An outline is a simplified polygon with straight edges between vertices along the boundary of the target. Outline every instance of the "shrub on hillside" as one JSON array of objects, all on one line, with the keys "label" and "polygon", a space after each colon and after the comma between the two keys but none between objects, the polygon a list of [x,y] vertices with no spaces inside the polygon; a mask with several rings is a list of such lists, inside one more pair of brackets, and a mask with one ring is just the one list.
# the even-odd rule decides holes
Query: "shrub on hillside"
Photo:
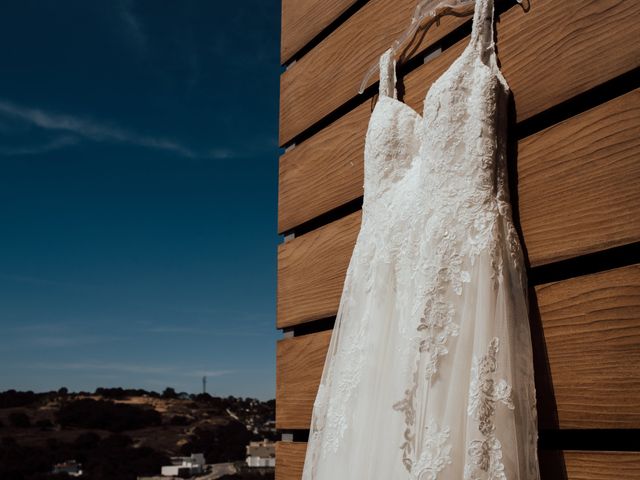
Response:
[{"label": "shrub on hillside", "polygon": [[31,426],[30,418],[26,413],[22,412],[13,412],[9,414],[8,419],[11,426],[19,428],[26,428]]},{"label": "shrub on hillside", "polygon": [[35,426],[39,428],[39,429],[43,431],[52,430],[54,426],[52,422],[48,419],[40,419],[35,422]]},{"label": "shrub on hillside", "polygon": [[71,426],[85,428],[101,429],[113,432],[119,432],[138,429],[161,424],[161,415],[156,410],[135,405],[115,403],[103,400],[81,399],[63,405],[56,414],[57,422],[64,427]]},{"label": "shrub on hillside", "polygon": [[169,424],[175,426],[186,426],[192,423],[191,419],[189,417],[182,415],[175,415],[170,418]]},{"label": "shrub on hillside", "polygon": [[167,399],[174,399],[178,398],[178,396],[174,388],[168,387],[163,391],[163,392],[161,396],[162,398]]},{"label": "shrub on hillside", "polygon": [[211,428],[205,428],[199,427],[195,429],[194,434],[190,436],[189,441],[181,447],[182,453],[186,455],[201,452],[203,453],[208,463],[213,463],[228,462],[245,459],[246,451],[246,446],[250,440],[251,434],[244,425],[240,422],[234,420],[222,425]]},{"label": "shrub on hillside", "polygon": [[120,400],[132,397],[146,396],[155,397],[159,397],[159,394],[156,392],[149,392],[143,389],[124,389],[120,387],[104,388],[106,387],[100,387],[95,390],[95,395],[99,395],[105,398],[110,399],[115,399]]},{"label": "shrub on hillside", "polygon": [[12,389],[0,393],[0,408],[9,408],[26,406],[32,404],[38,400],[40,395],[34,393],[33,391],[21,392]]}]

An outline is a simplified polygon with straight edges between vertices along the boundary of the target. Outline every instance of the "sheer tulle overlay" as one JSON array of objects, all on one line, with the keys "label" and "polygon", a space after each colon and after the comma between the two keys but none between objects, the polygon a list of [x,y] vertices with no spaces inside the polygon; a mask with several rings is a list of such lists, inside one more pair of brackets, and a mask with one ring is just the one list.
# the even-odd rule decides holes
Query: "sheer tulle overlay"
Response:
[{"label": "sheer tulle overlay", "polygon": [[388,51],[380,57],[380,94],[367,129],[364,157],[365,179],[361,227],[346,274],[343,291],[313,411],[302,480],[505,479],[538,480],[536,397],[523,256],[513,224],[506,177],[506,112],[509,88],[497,65],[493,37],[493,0],[477,0],[470,42],[465,50],[428,90],[422,116],[397,99],[395,62]]}]

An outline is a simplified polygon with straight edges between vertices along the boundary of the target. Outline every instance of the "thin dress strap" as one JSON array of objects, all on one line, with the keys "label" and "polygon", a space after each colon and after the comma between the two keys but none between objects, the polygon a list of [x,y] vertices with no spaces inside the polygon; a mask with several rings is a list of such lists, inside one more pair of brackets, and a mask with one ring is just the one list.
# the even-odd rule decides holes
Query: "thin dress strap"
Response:
[{"label": "thin dress strap", "polygon": [[391,47],[381,55],[379,62],[380,69],[379,96],[392,96],[393,98],[397,98],[396,80],[397,82],[396,73],[396,61],[393,57]]},{"label": "thin dress strap", "polygon": [[494,21],[494,0],[476,0],[473,21],[472,25],[471,40],[475,49],[480,52],[483,60],[493,57],[495,54],[494,29],[493,25]]}]

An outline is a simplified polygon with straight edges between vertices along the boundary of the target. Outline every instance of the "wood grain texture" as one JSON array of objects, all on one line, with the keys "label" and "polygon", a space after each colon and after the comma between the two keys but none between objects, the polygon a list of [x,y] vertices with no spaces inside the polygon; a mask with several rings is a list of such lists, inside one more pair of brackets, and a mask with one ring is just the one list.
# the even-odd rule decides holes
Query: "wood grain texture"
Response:
[{"label": "wood grain texture", "polygon": [[[535,352],[544,352],[543,356],[535,355],[536,384],[552,383],[552,398],[539,398],[539,421],[542,428],[640,428],[640,266],[636,265],[536,287],[537,306],[532,301],[531,324],[541,323],[544,338],[533,340]],[[277,345],[276,429],[309,429],[313,404],[323,369],[332,330],[280,340]],[[547,389],[539,389],[538,396]]]},{"label": "wood grain texture", "polygon": [[[516,98],[517,116],[520,121],[630,70],[640,65],[640,23],[636,21],[640,12],[640,3],[632,0],[571,0],[564,2],[537,0],[526,13],[516,5],[502,14],[496,24],[498,57],[504,74]],[[357,90],[366,70],[406,27],[414,2],[403,0],[396,2],[373,0],[281,76],[279,144],[284,145],[299,134],[357,95]],[[459,54],[468,41],[468,37],[435,59],[411,72],[405,79],[405,102],[420,112],[429,86]],[[465,17],[445,17],[439,27],[431,26],[425,35],[414,42],[407,56],[416,55],[471,18]],[[371,84],[378,78],[374,74]]]},{"label": "wood grain texture", "polygon": [[282,233],[317,216],[363,195],[364,172],[363,157],[366,126],[371,110],[367,102],[341,117],[328,128],[322,130],[308,141],[304,142],[282,155],[279,160],[278,199],[278,233]]},{"label": "wood grain texture", "polygon": [[[276,362],[278,366],[276,370],[276,428],[309,428],[310,414],[309,408],[314,402],[320,379],[317,366],[320,365],[320,375],[323,367],[331,335],[332,330],[327,330],[315,334],[278,340],[276,351]],[[307,412],[307,421],[300,416],[300,412]]]},{"label": "wood grain texture", "polygon": [[283,328],[335,315],[339,304],[344,285],[346,273],[360,228],[361,220],[360,210],[292,240],[278,244],[276,314],[276,328]]},{"label": "wood grain texture", "polygon": [[640,240],[640,90],[635,90],[520,141],[517,160],[519,209],[520,220],[530,261],[535,265],[550,263],[582,254],[613,247]]},{"label": "wood grain texture", "polygon": [[640,478],[640,452],[623,452],[613,451],[609,452],[597,451],[565,451],[564,456],[568,480],[630,480]]},{"label": "wood grain texture", "polygon": [[[517,175],[517,208],[529,261],[535,266],[640,240],[640,106],[640,90],[635,90],[544,130],[521,141],[518,146]],[[277,313],[277,327],[281,328],[336,314],[345,275],[360,227],[361,211],[348,216],[279,246]],[[302,211],[304,196],[327,207],[329,202],[321,198],[339,198],[344,201],[357,190],[362,191],[362,161],[357,166],[335,160],[320,169],[326,177],[307,177],[311,168],[304,162],[288,168],[282,176],[294,191]],[[356,119],[345,115],[343,135],[348,136]],[[344,177],[337,178],[329,173],[333,169]],[[346,139],[341,144],[346,146],[357,143]]]},{"label": "wood grain texture", "polygon": [[299,480],[301,478],[306,450],[306,442],[284,442],[280,441],[275,444],[276,450],[276,457],[275,480],[286,480],[295,479]]},{"label": "wood grain texture", "polygon": [[328,317],[335,313],[342,291],[352,249],[355,242],[352,232],[359,232],[360,216],[352,214],[316,230],[311,233],[278,245],[277,296],[276,314],[277,320],[277,329],[298,323],[302,318],[308,321]]},{"label": "wood grain texture", "polygon": [[[640,428],[640,264],[536,287],[537,301],[543,329],[551,378],[547,380],[552,382],[560,428]],[[540,419],[544,428],[556,427],[547,417]]]},{"label": "wood grain texture", "polygon": [[[539,455],[541,475],[542,480],[637,480],[640,476],[640,452],[598,451],[565,450],[563,451],[540,451]],[[276,480],[297,480],[301,478],[306,450],[306,442],[276,442],[276,469],[275,476]]]},{"label": "wood grain texture", "polygon": [[355,4],[357,0],[282,0],[281,5],[281,64],[285,63],[297,52],[350,7]]}]

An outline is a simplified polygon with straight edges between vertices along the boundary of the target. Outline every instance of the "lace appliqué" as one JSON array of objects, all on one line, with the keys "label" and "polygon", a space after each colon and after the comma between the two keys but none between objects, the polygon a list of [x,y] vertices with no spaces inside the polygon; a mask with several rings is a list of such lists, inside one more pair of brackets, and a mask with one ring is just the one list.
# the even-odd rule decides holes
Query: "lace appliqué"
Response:
[{"label": "lace appliqu\u00e9", "polygon": [[447,444],[449,437],[449,427],[445,427],[440,430],[438,424],[431,418],[426,428],[426,439],[423,452],[413,468],[413,474],[411,478],[417,480],[436,480],[439,472],[444,469],[447,465],[452,463],[451,454],[451,445]]},{"label": "lace appliqu\u00e9", "polygon": [[488,352],[480,359],[474,357],[469,395],[468,414],[478,421],[478,428],[483,437],[482,439],[475,439],[470,442],[467,452],[470,460],[465,466],[464,475],[464,480],[507,480],[504,471],[504,466],[501,460],[502,456],[501,444],[496,436],[494,420],[496,403],[500,402],[510,409],[515,408],[511,398],[512,388],[503,378],[496,383],[493,376],[496,370],[496,360],[499,344],[499,338],[494,336],[489,345]]},{"label": "lace appliqu\u00e9", "polygon": [[439,357],[446,355],[448,351],[446,344],[449,337],[459,335],[459,325],[453,322],[455,310],[451,304],[436,299],[432,297],[428,299],[427,306],[428,314],[422,317],[419,325],[417,331],[427,331],[427,337],[420,342],[419,352],[427,354],[425,373],[425,378],[429,380],[437,371],[437,365]]},{"label": "lace appliqu\u00e9", "polygon": [[[314,459],[309,463],[315,467],[319,454],[323,460],[329,454],[337,452],[348,426],[349,401],[362,376],[362,370],[365,359],[365,332],[366,324],[360,324],[355,328],[351,328],[356,324],[342,323],[342,317],[348,317],[353,306],[352,279],[356,263],[360,262],[360,249],[356,246],[353,253],[354,265],[349,267],[346,274],[342,298],[347,300],[340,307],[334,330],[337,340],[326,354],[333,357],[327,360],[328,368],[323,373],[314,402],[312,420],[309,434],[308,455]],[[335,370],[331,367],[336,363],[344,366]]]},{"label": "lace appliqu\u00e9", "polygon": [[[413,430],[415,419],[415,407],[414,402],[418,385],[420,355],[426,355],[424,371],[426,380],[430,383],[433,376],[437,373],[438,359],[448,353],[447,342],[450,336],[458,336],[460,326],[453,321],[455,311],[452,304],[443,300],[442,292],[449,281],[453,283],[455,291],[461,293],[461,289],[456,288],[460,280],[462,273],[459,262],[453,261],[449,268],[439,268],[429,294],[427,294],[426,305],[417,329],[425,337],[420,341],[415,370],[413,374],[412,387],[406,390],[403,399],[393,404],[393,409],[404,413],[406,428],[404,434],[404,441],[400,447],[403,451],[403,463],[406,469],[411,473],[415,472],[414,465],[413,452],[417,452]],[[433,428],[428,428],[424,448],[428,451]],[[440,258],[448,258],[444,254]],[[448,432],[448,426],[443,430]],[[445,244],[443,249],[450,245]],[[420,459],[415,466],[420,464]]]},{"label": "lace appliqu\u00e9", "polygon": [[326,428],[322,441],[323,445],[322,452],[323,458],[329,453],[336,453],[348,426],[347,418],[349,406],[349,400],[355,388],[359,383],[364,357],[364,345],[361,339],[365,337],[364,332],[360,331],[342,339],[348,347],[343,351],[337,352],[335,361],[342,365],[349,365],[349,367],[343,367],[340,372],[337,372],[333,381],[337,383],[331,393],[331,397],[327,399]]}]

